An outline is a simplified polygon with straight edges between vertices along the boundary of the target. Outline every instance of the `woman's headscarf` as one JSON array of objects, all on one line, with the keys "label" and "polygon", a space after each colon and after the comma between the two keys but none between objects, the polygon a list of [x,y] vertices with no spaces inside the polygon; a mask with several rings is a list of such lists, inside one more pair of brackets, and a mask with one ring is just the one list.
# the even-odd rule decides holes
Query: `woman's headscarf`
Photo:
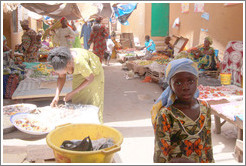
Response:
[{"label": "woman's headscarf", "polygon": [[205,37],[205,40],[207,40],[211,43],[209,44],[212,45],[213,41],[211,37]]},{"label": "woman's headscarf", "polygon": [[29,21],[27,20],[22,20],[24,21],[20,21],[20,23],[22,26],[29,25]]},{"label": "woman's headscarf", "polygon": [[[176,74],[182,72],[187,72],[192,74],[198,77],[198,71],[197,64],[191,60],[186,58],[182,58],[182,59],[173,60],[167,65],[165,73],[166,80],[169,86],[168,86],[157,100],[153,106],[152,111],[151,109],[152,121],[154,124],[155,118],[156,116],[161,107],[168,107],[173,104],[176,99],[176,95],[175,94],[172,90],[169,84],[170,83],[170,79]],[[197,89],[194,95],[194,98],[198,98],[199,96],[199,90]]]}]

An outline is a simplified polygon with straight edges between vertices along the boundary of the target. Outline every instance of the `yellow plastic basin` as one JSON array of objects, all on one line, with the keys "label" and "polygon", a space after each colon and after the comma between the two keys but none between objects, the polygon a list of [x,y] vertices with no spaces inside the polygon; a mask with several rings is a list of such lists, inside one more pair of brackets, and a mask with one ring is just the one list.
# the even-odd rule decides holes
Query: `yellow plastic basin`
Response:
[{"label": "yellow plastic basin", "polygon": [[[48,146],[52,148],[55,156],[56,162],[61,163],[111,163],[113,159],[115,152],[120,151],[122,142],[123,142],[123,137],[121,133],[115,129],[111,127],[103,125],[95,124],[70,124],[58,127],[52,131],[47,135],[46,140]],[[64,140],[81,140],[90,135],[91,140],[96,140],[102,138],[112,138],[114,141],[114,146],[107,148],[95,151],[73,151],[60,148]]]},{"label": "yellow plastic basin", "polygon": [[230,85],[231,83],[231,73],[222,73],[220,74],[221,80],[221,84],[224,85]]}]

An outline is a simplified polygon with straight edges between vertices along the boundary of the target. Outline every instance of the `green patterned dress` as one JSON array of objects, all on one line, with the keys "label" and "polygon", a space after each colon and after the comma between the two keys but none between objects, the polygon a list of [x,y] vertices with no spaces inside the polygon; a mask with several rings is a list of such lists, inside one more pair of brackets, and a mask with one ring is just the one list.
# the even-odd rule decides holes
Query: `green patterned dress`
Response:
[{"label": "green patterned dress", "polygon": [[172,106],[168,107],[162,107],[158,113],[157,112],[156,120],[154,124],[155,140],[154,163],[165,163],[169,162],[173,158],[180,157],[189,159],[198,163],[214,163],[213,155],[211,135],[211,114],[210,107],[204,101],[199,101],[200,105],[200,115],[198,119],[194,121],[187,117],[183,112],[176,108]]}]

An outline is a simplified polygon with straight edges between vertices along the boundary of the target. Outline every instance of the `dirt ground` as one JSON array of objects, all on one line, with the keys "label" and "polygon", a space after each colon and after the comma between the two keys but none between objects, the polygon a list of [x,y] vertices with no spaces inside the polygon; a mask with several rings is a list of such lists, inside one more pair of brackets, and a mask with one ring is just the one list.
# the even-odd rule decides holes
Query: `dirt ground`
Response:
[{"label": "dirt ground", "polygon": [[[150,117],[150,110],[154,102],[154,99],[157,99],[162,92],[157,83],[143,83],[140,78],[135,78],[131,80],[127,80],[124,76],[125,71],[122,70],[121,64],[111,61],[110,66],[104,66],[105,76],[105,83],[104,118],[104,124],[115,128],[121,132],[124,138],[120,151],[115,154],[114,160],[118,163],[149,164],[153,163],[154,141],[154,135]],[[221,134],[216,134],[212,133],[212,138],[214,157],[216,163],[223,164],[234,164],[238,163],[234,156],[234,150],[237,134],[235,127],[228,123],[224,123]],[[40,138],[36,138],[29,136],[23,136],[20,131],[16,131],[5,135],[3,137],[2,145],[4,146],[3,151],[3,162],[9,163],[22,162],[25,154],[21,149],[28,145],[41,145],[46,144],[45,137]],[[50,101],[42,101],[40,102],[31,102],[39,106],[48,106]],[[15,149],[15,153],[11,150],[11,146],[19,146],[19,151]],[[4,105],[12,103],[9,101],[5,100]],[[212,122],[213,131],[214,127],[214,119]]]}]

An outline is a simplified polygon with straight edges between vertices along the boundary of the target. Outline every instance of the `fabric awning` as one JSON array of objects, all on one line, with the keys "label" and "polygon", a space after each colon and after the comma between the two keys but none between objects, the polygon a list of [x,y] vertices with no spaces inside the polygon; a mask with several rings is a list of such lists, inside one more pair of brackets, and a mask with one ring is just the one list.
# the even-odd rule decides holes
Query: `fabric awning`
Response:
[{"label": "fabric awning", "polygon": [[41,15],[45,15],[51,17],[55,19],[59,19],[63,17],[65,17],[69,20],[73,20],[82,19],[82,16],[78,7],[76,3],[56,3],[52,4],[44,3],[21,3],[22,6],[31,11]]},{"label": "fabric awning", "polygon": [[22,6],[31,11],[41,15],[45,15],[55,19],[59,19],[63,17],[65,17],[69,20],[88,19],[93,15],[97,14],[103,17],[111,17],[112,13],[111,3],[51,3],[21,3]]}]

